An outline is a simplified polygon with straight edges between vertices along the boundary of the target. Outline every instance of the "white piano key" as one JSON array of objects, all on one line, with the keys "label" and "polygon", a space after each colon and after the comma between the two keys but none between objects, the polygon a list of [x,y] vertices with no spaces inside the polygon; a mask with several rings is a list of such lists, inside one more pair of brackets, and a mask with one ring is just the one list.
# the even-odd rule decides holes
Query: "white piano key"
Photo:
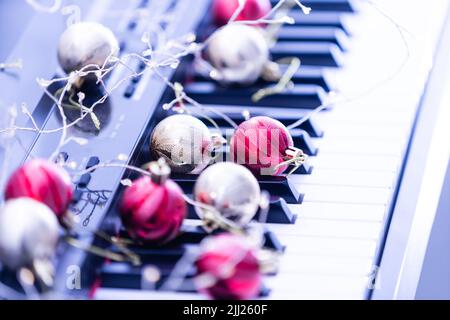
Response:
[{"label": "white piano key", "polygon": [[377,242],[373,240],[345,239],[333,238],[325,238],[305,236],[299,236],[279,234],[277,236],[282,244],[286,246],[285,254],[322,255],[338,257],[356,257],[373,258],[376,252]]},{"label": "white piano key", "polygon": [[386,205],[370,205],[354,204],[332,203],[310,202],[305,202],[300,205],[293,204],[289,205],[289,209],[294,213],[297,214],[299,219],[305,218],[318,219],[341,220],[370,221],[382,222],[386,212]]},{"label": "white piano key", "polygon": [[352,138],[356,136],[359,138],[374,138],[386,140],[387,139],[407,139],[409,131],[405,129],[410,126],[383,126],[381,129],[379,125],[369,124],[370,123],[360,124],[362,123],[354,124],[344,124],[340,122],[329,124],[326,128],[326,135],[328,136],[341,138],[342,137],[348,138]]},{"label": "white piano key", "polygon": [[381,231],[382,223],[376,222],[347,221],[311,219],[303,219],[297,220],[296,224],[292,225],[286,224],[267,224],[269,229],[279,235],[287,235],[316,237],[333,238],[355,239],[372,240],[378,240]]},{"label": "white piano key", "polygon": [[297,255],[287,254],[281,258],[279,272],[281,274],[315,274],[338,275],[369,276],[372,269],[372,259],[365,258],[347,257],[316,256],[310,255]]},{"label": "white piano key", "polygon": [[327,136],[323,138],[312,138],[317,148],[318,147],[321,154],[325,153],[342,154],[374,155],[381,155],[398,156],[402,155],[406,146],[406,141],[402,139],[400,140],[389,140],[369,139],[347,138],[335,138]]},{"label": "white piano key", "polygon": [[364,294],[358,291],[351,292],[297,292],[293,293],[291,292],[285,293],[279,290],[275,290],[277,291],[272,292],[269,297],[263,300],[361,300],[365,299]]},{"label": "white piano key", "polygon": [[145,290],[123,289],[99,288],[95,293],[94,299],[99,300],[165,300],[204,300],[207,298],[201,294],[191,293],[183,293],[169,292],[155,291]]},{"label": "white piano key", "polygon": [[338,299],[351,296],[352,298],[365,299],[366,297],[368,285],[370,277],[331,276],[329,275],[306,275],[280,274],[279,276],[267,278],[266,283],[273,291],[272,297],[276,297],[276,293],[280,293],[285,297],[290,297],[300,299],[300,297],[306,298],[320,296],[324,297],[332,295]]},{"label": "white piano key", "polygon": [[319,155],[315,157],[309,157],[307,162],[315,168],[337,169],[346,170],[363,171],[384,172],[382,171],[391,172],[396,172],[399,170],[401,162],[401,157],[397,156],[369,155],[339,154],[323,154],[319,153]]},{"label": "white piano key", "polygon": [[372,187],[386,187],[391,188],[393,186],[396,175],[390,172],[375,172],[353,171],[347,170],[325,169],[316,168],[310,175],[292,175],[288,178],[296,185],[308,184],[321,185],[363,186]]},{"label": "white piano key", "polygon": [[302,185],[295,188],[302,194],[304,194],[304,202],[321,202],[344,203],[367,204],[378,204],[385,205],[387,204],[391,194],[391,189],[387,188],[377,188],[341,186]]},{"label": "white piano key", "polygon": [[[380,130],[384,127],[401,127],[410,125],[414,115],[414,112],[393,112],[395,111],[388,112],[374,108],[376,110],[369,110],[362,108],[357,109],[353,107],[349,108],[342,107],[341,110],[338,106],[329,111],[321,113],[317,117],[324,128],[329,127],[330,125],[339,123],[340,125],[348,123],[358,125],[356,124],[366,123],[370,125],[376,125],[380,126]],[[365,100],[360,103],[364,104]]]}]

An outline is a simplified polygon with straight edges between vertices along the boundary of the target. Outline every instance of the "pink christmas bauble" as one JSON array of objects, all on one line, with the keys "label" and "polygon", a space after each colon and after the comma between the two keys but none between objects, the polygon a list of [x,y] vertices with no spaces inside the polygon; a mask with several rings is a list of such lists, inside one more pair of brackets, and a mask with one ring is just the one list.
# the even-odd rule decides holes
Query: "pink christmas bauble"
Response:
[{"label": "pink christmas bauble", "polygon": [[26,163],[19,168],[12,174],[7,183],[5,190],[5,198],[6,200],[24,197],[31,198],[48,206],[56,214],[57,218],[61,220],[66,214],[72,200],[73,192],[73,188],[69,174],[59,166],[47,160],[39,159],[35,159]]},{"label": "pink christmas bauble", "polygon": [[[251,21],[256,20],[264,16],[269,13],[272,8],[270,0],[247,0],[247,1],[243,9],[238,16],[236,20],[241,21]],[[239,5],[239,0],[215,0],[212,7],[213,17],[214,21],[217,26],[222,26],[228,23],[232,16],[237,9]]]},{"label": "pink christmas bauble", "polygon": [[256,256],[256,247],[250,243],[248,239],[242,236],[231,234],[220,234],[206,239],[201,245],[202,252],[196,261],[197,272],[196,283],[198,290],[215,299],[223,299],[242,300],[251,299],[257,297],[261,289],[262,279],[259,262]]},{"label": "pink christmas bauble", "polygon": [[130,235],[138,241],[146,243],[151,242],[161,244],[166,243],[175,238],[178,234],[187,210],[182,190],[176,183],[171,180],[166,180],[159,183],[154,182],[150,177],[144,176],[133,182],[133,185],[127,188],[123,196],[120,208],[121,216],[123,222]]},{"label": "pink christmas bauble", "polygon": [[245,121],[238,126],[230,142],[230,150],[233,161],[248,167],[254,174],[267,175],[280,175],[287,169],[288,165],[282,164],[288,159],[287,150],[294,147],[293,139],[287,128],[279,121],[265,116],[258,116]]}]

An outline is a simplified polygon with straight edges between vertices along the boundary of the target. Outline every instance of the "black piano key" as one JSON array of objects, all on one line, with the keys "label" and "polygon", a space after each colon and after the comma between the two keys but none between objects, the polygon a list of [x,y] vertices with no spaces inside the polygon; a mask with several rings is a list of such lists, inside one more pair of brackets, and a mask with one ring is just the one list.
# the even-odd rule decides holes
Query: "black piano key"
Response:
[{"label": "black piano key", "polygon": [[[307,163],[305,163],[303,164],[295,170],[295,173],[298,174],[310,174],[311,172],[311,168],[309,164]],[[222,153],[221,158],[222,159],[226,159],[228,160],[226,161],[231,161],[227,159],[232,159],[231,158],[229,154],[229,147],[228,146],[224,147],[219,151],[216,153]],[[262,177],[272,177],[270,176],[259,176]],[[258,179],[260,183],[261,185],[261,179]],[[286,172],[289,172],[289,170],[286,170]]]},{"label": "black piano key", "polygon": [[291,172],[294,168],[295,170],[291,173],[294,174],[303,174],[301,175],[307,174],[311,174],[313,169],[309,164],[308,162],[307,162],[302,165],[302,166],[295,168],[296,167],[291,165],[287,170],[287,172]]},{"label": "black piano key", "polygon": [[261,221],[260,213],[259,211],[255,217],[256,221],[267,223],[288,224],[294,224],[297,219],[297,215],[292,213],[284,199],[280,197],[270,197],[270,207],[269,212],[265,221]]},{"label": "black piano key", "polygon": [[278,239],[274,233],[270,231],[266,230],[264,240],[265,240],[264,245],[266,247],[270,247],[275,248],[277,252],[284,252],[286,247],[280,243]]},{"label": "black piano key", "polygon": [[333,43],[337,45],[341,50],[346,51],[348,47],[348,37],[342,29],[334,27],[316,27],[294,26],[286,26],[281,28],[278,34],[277,41],[283,41],[288,42],[292,41],[315,42],[322,42]]},{"label": "black piano key", "polygon": [[[296,84],[306,84],[317,85],[323,88],[327,92],[332,90],[332,85],[329,80],[329,78],[323,68],[312,66],[301,66],[301,68],[295,73],[291,79],[292,82]],[[259,89],[269,85],[274,84],[274,82],[265,80],[261,78],[255,83],[254,87]],[[199,74],[195,74],[192,78],[193,82],[207,82],[211,80]],[[281,72],[284,73],[288,65],[281,65]]]},{"label": "black piano key", "polygon": [[310,136],[311,137],[315,138],[319,137],[323,137],[324,133],[322,129],[319,127],[314,119],[310,118],[297,127],[299,129],[306,131]]},{"label": "black piano key", "polygon": [[[143,268],[131,267],[125,263],[114,262],[103,266],[100,271],[101,287],[108,288],[144,290],[148,290],[149,286],[145,283],[145,279],[143,277]],[[192,266],[185,275],[185,280],[177,288],[177,292],[190,293],[196,293],[197,291],[195,284],[192,280],[195,275],[195,268]],[[156,289],[157,290],[161,288],[161,287],[168,278],[168,270],[165,270],[160,280],[156,284],[156,288],[149,288],[152,290]],[[270,289],[263,284],[259,296],[262,297],[267,297],[270,293]]]},{"label": "black piano key", "polygon": [[[106,264],[101,267],[99,274],[101,281],[101,286],[105,288],[138,289],[145,288],[146,285],[143,276],[145,266],[136,267],[124,262],[111,262],[113,263]],[[173,269],[174,264],[168,264],[161,263],[153,265],[158,268],[160,273],[161,278],[157,282],[155,285],[156,289],[160,287],[168,277]],[[188,285],[188,281],[187,283],[181,285],[178,291],[183,292],[194,292],[196,291],[194,287]],[[186,274],[187,278],[192,278],[195,274],[195,270],[194,266],[191,266]]]},{"label": "black piano key", "polygon": [[294,25],[299,26],[311,26],[320,27],[324,26],[329,27],[334,27],[342,29],[346,34],[350,35],[351,31],[346,21],[344,16],[339,13],[333,12],[312,12],[310,15],[306,15],[299,11],[293,11],[288,14],[294,19]]},{"label": "black piano key", "polygon": [[[308,110],[300,110],[281,108],[252,107],[241,105],[231,106],[219,105],[203,105],[207,108],[212,108],[225,114],[236,123],[239,124],[245,120],[242,111],[247,110],[249,111],[251,117],[260,116],[267,116],[278,120],[287,126],[307,115]],[[315,118],[310,118],[297,127],[293,132],[297,129],[305,130],[310,136],[315,138],[323,136],[323,131],[314,119]],[[216,122],[220,126],[226,128],[230,128],[230,125],[220,116],[213,112],[206,112],[206,114]]]},{"label": "black piano key", "polygon": [[314,146],[314,144],[311,139],[311,138],[307,132],[303,130],[295,130],[291,132],[295,147],[299,148],[300,149],[306,154],[309,156],[313,156],[317,155],[318,152],[318,148]]},{"label": "black piano key", "polygon": [[[302,0],[301,3],[311,8],[312,12],[319,11],[326,11],[341,12],[352,13],[356,11],[355,5],[354,5],[353,1],[349,0]],[[278,0],[271,0],[272,5],[274,5],[280,1]]]},{"label": "black piano key", "polygon": [[[164,245],[165,246],[146,244],[137,244],[128,245],[129,249],[138,254],[146,252],[150,254],[154,251],[163,250],[164,248],[164,254],[173,254],[177,252],[181,255],[185,250],[183,246],[187,244],[198,244],[208,235],[202,227],[198,226],[186,225],[182,225],[179,235],[168,244]],[[118,236],[122,239],[132,239],[128,233],[125,229],[121,229]]]},{"label": "black piano key", "polygon": [[303,65],[331,67],[340,67],[342,64],[342,53],[338,46],[332,43],[318,42],[278,42],[271,50],[272,57],[275,60],[287,57],[296,57],[300,59]]},{"label": "black piano key", "polygon": [[[260,186],[261,190],[267,190],[271,196],[275,196],[282,197],[288,203],[292,204],[296,204],[301,203],[303,199],[303,195],[299,193],[295,187],[291,185],[289,180],[283,176],[258,176],[258,182]],[[183,190],[187,194],[191,195],[193,192],[194,186],[198,176],[196,175],[189,175],[173,174],[172,178]]]},{"label": "black piano key", "polygon": [[[130,245],[128,248],[140,257],[143,264],[142,266],[133,266],[129,263],[125,262],[108,262],[103,265],[98,273],[102,287],[114,288],[143,289],[148,288],[148,280],[145,279],[145,268],[149,266],[159,269],[160,277],[154,285],[152,289],[159,289],[166,280],[179,260],[185,255],[186,249],[193,245],[180,246],[169,244],[161,247],[144,245]],[[283,252],[285,248],[279,241],[275,234],[265,229],[264,234],[264,241],[263,246],[267,249]],[[195,287],[188,281],[182,284],[178,291],[188,292],[195,292]],[[195,266],[193,264],[188,267],[186,274],[186,279],[192,279],[196,274]],[[112,247],[108,249],[118,254],[119,253],[116,247]],[[203,232],[205,238],[207,233]]]},{"label": "black piano key", "polygon": [[291,185],[290,181],[284,176],[258,176],[258,182],[262,190],[267,190],[271,196],[278,196],[283,198],[287,203],[292,204],[297,204],[302,203],[304,195],[299,193],[295,187]]},{"label": "black piano key", "polygon": [[296,85],[282,93],[268,96],[255,103],[251,98],[256,91],[255,89],[247,88],[224,88],[217,86],[212,83],[192,83],[185,87],[186,94],[201,104],[217,104],[217,103],[229,105],[257,105],[271,107],[299,108],[312,109],[316,108],[322,104],[325,98],[326,93],[321,87],[313,85]]},{"label": "black piano key", "polygon": [[182,244],[197,244],[201,242],[207,235],[207,234],[203,228],[199,226],[191,226],[183,225],[181,229],[181,233],[177,238],[172,241],[173,243],[181,245]]},{"label": "black piano key", "polygon": [[[271,197],[270,202],[270,208],[265,221],[263,221],[264,223],[287,224],[291,224],[295,223],[297,216],[291,212],[285,200],[279,197]],[[191,205],[188,212],[187,218],[196,220],[200,219],[195,210]],[[259,221],[260,217],[260,213],[259,212],[255,215],[254,220]]]},{"label": "black piano key", "polygon": [[[142,264],[152,264],[157,265],[161,267],[166,267],[166,270],[170,270],[175,263],[184,255],[186,251],[183,247],[174,248],[156,247],[152,248],[148,248],[144,246],[140,247],[136,246],[129,247],[129,249],[140,257]],[[117,253],[120,253],[115,250],[111,250]]]},{"label": "black piano key", "polygon": [[141,277],[141,273],[140,268],[132,266],[126,263],[112,262],[114,263],[108,263],[103,265],[99,271],[99,275],[101,279],[102,287],[129,288],[140,288],[142,282]]},{"label": "black piano key", "polygon": [[[326,72],[321,67],[309,66],[301,66],[299,70],[295,73],[291,79],[292,82],[296,84],[304,84],[317,85],[323,88],[327,92],[332,91],[332,83],[330,82]],[[266,86],[272,83],[261,79],[256,83],[256,86],[261,87]],[[286,65],[281,65],[281,71],[285,73]]]},{"label": "black piano key", "polygon": [[299,69],[290,80],[295,84],[316,85],[322,87],[324,91],[328,92],[332,90],[332,86],[323,70],[319,68],[311,67],[304,66]]},{"label": "black piano key", "polygon": [[269,297],[271,292],[271,289],[266,287],[264,284],[262,284],[261,293],[260,292],[260,297],[265,298],[265,297]]}]

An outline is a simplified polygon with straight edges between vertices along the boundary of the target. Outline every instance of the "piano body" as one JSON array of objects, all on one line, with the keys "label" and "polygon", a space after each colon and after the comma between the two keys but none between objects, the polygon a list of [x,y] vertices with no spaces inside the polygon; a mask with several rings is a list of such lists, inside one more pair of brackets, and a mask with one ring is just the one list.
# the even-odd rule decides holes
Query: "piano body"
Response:
[{"label": "piano body", "polygon": [[[289,90],[254,103],[248,97],[265,83],[246,88],[222,88],[214,82],[193,73],[190,58],[183,59],[178,68],[163,68],[161,74],[182,81],[188,95],[203,105],[212,106],[238,123],[244,120],[242,111],[247,110],[252,116],[268,115],[288,125],[307,115],[317,106],[327,102],[333,106],[316,114],[292,132],[295,143],[309,155],[308,163],[287,178],[260,178],[260,186],[271,194],[271,206],[266,225],[266,246],[282,253],[278,271],[265,277],[260,299],[416,299],[434,221],[441,209],[440,202],[450,155],[449,133],[450,71],[450,23],[447,19],[449,1],[389,0],[304,0],[312,9],[311,15],[305,15],[296,7],[289,12],[296,22],[281,27],[279,37],[270,52],[275,59],[294,56],[302,59],[302,66],[293,78],[294,86]],[[0,5],[0,62],[22,59],[23,69],[7,69],[0,72],[0,124],[7,127],[9,106],[25,103],[39,128],[47,131],[61,126],[58,110],[36,82],[36,78],[51,79],[62,75],[56,56],[58,39],[65,27],[67,17],[58,13],[37,13],[23,1],[2,1]],[[162,280],[167,277],[187,247],[197,246],[205,236],[199,219],[191,211],[184,225],[185,232],[171,246],[158,248],[131,246],[142,258],[144,266],[134,266],[126,262],[109,262],[67,245],[57,249],[55,292],[62,297],[80,299],[205,299],[189,285],[179,287],[177,291],[165,291],[147,279],[154,266],[160,270]],[[156,124],[168,114],[161,106],[173,99],[173,93],[160,78],[149,72],[136,79],[131,79],[119,87],[97,111],[102,121],[101,132],[92,133],[92,123],[69,129],[69,133],[88,140],[88,144],[69,143],[63,147],[61,156],[81,170],[88,165],[121,157],[130,164],[139,166],[149,160],[149,137]],[[65,0],[64,5],[78,4],[83,20],[100,22],[109,27],[119,39],[122,55],[145,50],[141,37],[151,21],[157,21],[169,38],[176,38],[195,32],[200,38],[211,29],[210,0],[183,0],[73,1]],[[121,230],[116,207],[123,189],[121,180],[136,176],[125,168],[107,168],[84,175],[74,182],[77,189],[72,207],[78,214],[80,223],[90,230]],[[17,130],[15,139],[2,139],[0,150],[3,178],[0,182],[0,190],[13,170],[31,158],[48,158],[59,142],[60,134],[47,134]],[[68,269],[77,265],[81,271],[81,288],[67,287]],[[188,194],[192,192],[195,176],[173,176]],[[128,68],[116,68],[106,84],[110,86],[126,74]],[[17,285],[8,270],[1,268],[0,280],[12,288]],[[29,118],[19,110],[15,125],[26,127],[33,126]],[[97,201],[84,201],[83,196],[89,190],[96,190]],[[224,129],[229,129],[228,124],[215,114],[210,115]],[[99,238],[85,237],[82,241],[106,245]],[[144,67],[130,60],[130,64],[138,71]],[[136,9],[146,13],[145,18],[138,18]],[[165,15],[171,19],[160,20]]]}]

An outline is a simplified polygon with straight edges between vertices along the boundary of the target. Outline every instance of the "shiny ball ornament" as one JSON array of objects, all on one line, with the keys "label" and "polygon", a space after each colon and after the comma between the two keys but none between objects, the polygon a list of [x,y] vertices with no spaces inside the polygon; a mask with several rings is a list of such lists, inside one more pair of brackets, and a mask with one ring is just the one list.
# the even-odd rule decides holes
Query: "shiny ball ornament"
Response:
[{"label": "shiny ball ornament", "polygon": [[[252,21],[257,20],[263,17],[269,13],[272,8],[270,0],[247,0],[242,10],[239,14],[236,19],[238,21]],[[239,0],[214,0],[212,7],[213,18],[216,25],[221,26],[227,24],[237,10],[239,6]]]},{"label": "shiny ball ornament", "polygon": [[215,80],[223,84],[230,84],[251,85],[263,75],[267,66],[270,65],[269,54],[269,48],[261,30],[257,28],[244,25],[237,24],[225,26],[218,30],[211,36],[206,52],[207,59],[214,69],[210,72],[210,76]]},{"label": "shiny ball ornament", "polygon": [[0,210],[0,262],[12,270],[17,270],[23,267],[32,267],[38,262],[50,261],[54,256],[59,236],[59,224],[53,212],[45,205],[39,202],[29,198],[18,198],[6,202]]},{"label": "shiny ball ornament", "polygon": [[304,162],[305,156],[301,150],[295,148],[292,137],[288,130],[280,121],[264,116],[258,116],[245,121],[238,126],[233,135],[230,142],[230,147],[231,157],[235,163],[244,165],[257,175],[279,175],[286,171],[289,165],[289,160],[294,164]]},{"label": "shiny ball ornament", "polygon": [[24,197],[31,198],[48,206],[56,214],[57,218],[61,220],[65,217],[73,196],[73,188],[69,174],[57,165],[47,160],[39,159],[35,159],[26,163],[17,169],[10,177],[6,185],[5,192],[5,198],[6,200]]},{"label": "shiny ball ornament", "polygon": [[[216,213],[220,215],[220,219],[224,219],[225,225],[228,222],[238,227],[245,227],[255,215],[259,208],[261,200],[261,193],[259,185],[256,179],[247,168],[231,162],[225,162],[221,163],[217,163],[207,168],[197,179],[194,189],[195,200],[199,203],[208,206],[206,207],[196,206],[195,209],[198,215],[208,224],[217,224],[217,227],[222,227],[222,223],[217,220]],[[208,207],[212,208],[214,211],[213,213]]]},{"label": "shiny ball ornament", "polygon": [[89,65],[95,65],[102,67],[107,61],[109,57],[117,56],[119,49],[118,41],[111,30],[101,24],[94,22],[81,22],[72,25],[67,28],[60,37],[58,49],[58,57],[59,63],[63,70],[68,74],[72,72],[77,71]]},{"label": "shiny ball ornament", "polygon": [[197,272],[198,276],[194,280],[199,291],[203,292],[214,299],[246,300],[256,298],[260,292],[262,283],[262,275],[259,262],[257,256],[257,248],[250,243],[248,239],[243,236],[228,234],[220,234],[206,239],[201,245],[201,252],[196,261]]},{"label": "shiny ball ornament", "polygon": [[120,207],[121,217],[125,227],[133,238],[139,242],[146,243],[156,243],[161,244],[169,242],[177,236],[187,211],[187,207],[183,196],[183,192],[179,186],[173,181],[168,178],[170,171],[169,167],[162,161],[151,163],[149,169],[152,177],[144,176],[133,182],[132,186],[127,188],[124,193]]},{"label": "shiny ball ornament", "polygon": [[164,158],[170,167],[172,172],[186,174],[198,174],[211,162],[211,153],[220,143],[219,137],[211,134],[207,126],[201,121],[193,116],[180,114],[170,116],[161,121],[153,130],[150,140],[150,148],[154,159]]}]

